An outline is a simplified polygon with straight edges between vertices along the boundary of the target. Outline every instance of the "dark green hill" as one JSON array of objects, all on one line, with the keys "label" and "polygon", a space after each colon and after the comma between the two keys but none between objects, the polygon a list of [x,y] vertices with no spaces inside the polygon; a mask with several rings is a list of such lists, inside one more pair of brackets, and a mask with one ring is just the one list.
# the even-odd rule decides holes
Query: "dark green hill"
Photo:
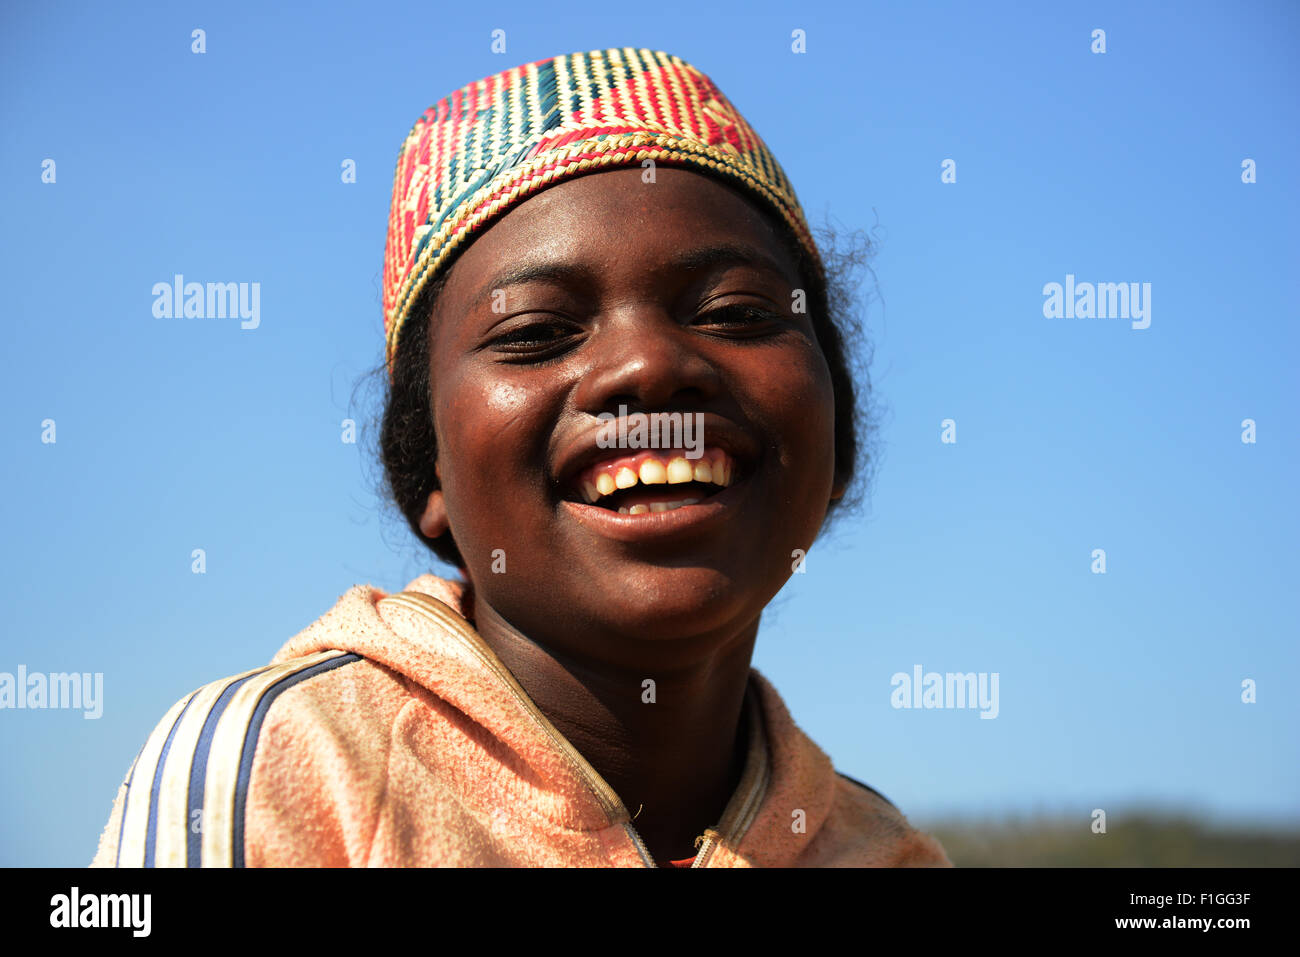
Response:
[{"label": "dark green hill", "polygon": [[1089,818],[1074,821],[1061,817],[1012,817],[980,820],[912,821],[941,841],[955,866],[1017,867],[1028,866],[1113,867],[1300,867],[1300,830],[1246,824],[1228,825],[1214,824],[1192,817],[1136,811],[1109,815],[1106,834],[1093,834]]}]

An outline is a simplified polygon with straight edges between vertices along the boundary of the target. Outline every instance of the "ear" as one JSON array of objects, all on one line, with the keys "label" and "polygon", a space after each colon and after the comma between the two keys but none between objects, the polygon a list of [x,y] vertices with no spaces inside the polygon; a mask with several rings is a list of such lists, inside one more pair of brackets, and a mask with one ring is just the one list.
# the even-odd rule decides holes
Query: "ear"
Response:
[{"label": "ear", "polygon": [[419,522],[420,531],[429,539],[437,539],[448,531],[449,527],[443,497],[442,490],[435,490],[430,494]]},{"label": "ear", "polygon": [[847,482],[839,478],[835,479],[830,497],[832,501],[838,500],[844,496],[847,486]]},{"label": "ear", "polygon": [[[419,523],[420,530],[427,537],[431,539],[437,539],[448,531],[449,525],[442,491],[438,489],[430,493],[423,513]],[[439,467],[435,463],[435,474],[441,479]]]}]

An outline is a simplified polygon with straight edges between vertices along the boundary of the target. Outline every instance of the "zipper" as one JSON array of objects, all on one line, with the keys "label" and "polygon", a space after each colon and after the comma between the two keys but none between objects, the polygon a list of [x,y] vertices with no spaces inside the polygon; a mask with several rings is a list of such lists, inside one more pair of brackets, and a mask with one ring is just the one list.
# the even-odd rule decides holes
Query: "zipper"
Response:
[{"label": "zipper", "polygon": [[[440,600],[419,592],[408,591],[386,596],[382,601],[395,603],[448,628],[461,638],[474,655],[503,682],[522,708],[533,718],[588,784],[610,816],[624,818],[623,826],[647,867],[654,868],[658,866],[644,841],[636,830],[629,812],[617,794],[603,778],[543,714],[492,650],[461,616]],[[691,867],[698,868],[706,866],[722,837],[715,829],[709,828],[695,842],[699,849]],[[751,789],[742,812],[746,829],[756,809],[758,796],[766,791],[767,763],[765,759],[761,773],[762,783],[757,789]]]},{"label": "zipper", "polygon": [[705,867],[720,837],[714,829],[707,829],[704,834],[695,842],[699,850],[691,866],[692,869]]},{"label": "zipper", "polygon": [[633,841],[639,853],[646,863],[647,867],[654,868],[658,867],[647,846],[642,839],[629,818],[624,824],[625,829]]},{"label": "zipper", "polygon": [[[711,828],[695,839],[694,846],[699,849],[691,865],[691,869],[705,867],[720,839],[720,835]],[[647,862],[648,867],[655,868],[659,867],[630,820],[625,823],[625,828],[637,847],[638,851]]]}]

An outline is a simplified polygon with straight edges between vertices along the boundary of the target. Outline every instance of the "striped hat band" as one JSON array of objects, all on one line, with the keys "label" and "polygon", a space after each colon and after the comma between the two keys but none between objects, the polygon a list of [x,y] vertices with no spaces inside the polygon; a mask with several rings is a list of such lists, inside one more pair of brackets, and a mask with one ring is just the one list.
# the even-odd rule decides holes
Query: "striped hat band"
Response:
[{"label": "striped hat band", "polygon": [[403,143],[396,166],[385,253],[383,298],[387,363],[391,377],[402,327],[416,299],[453,255],[495,219],[540,190],[568,178],[618,166],[639,166],[645,161],[709,171],[757,197],[779,215],[820,269],[820,259],[796,196],[784,172],[761,139],[707,76],[677,57],[643,49],[621,48],[560,56],[515,67],[463,87],[426,110]]}]

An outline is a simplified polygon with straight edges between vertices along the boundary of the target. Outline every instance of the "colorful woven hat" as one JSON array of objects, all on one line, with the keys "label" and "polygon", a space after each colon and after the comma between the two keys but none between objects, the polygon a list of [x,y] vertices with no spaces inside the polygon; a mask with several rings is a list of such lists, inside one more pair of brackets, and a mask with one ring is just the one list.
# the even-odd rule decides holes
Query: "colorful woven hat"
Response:
[{"label": "colorful woven hat", "polygon": [[396,165],[384,263],[386,358],[391,375],[403,325],[416,298],[450,258],[490,222],[538,191],[568,178],[617,166],[639,166],[645,161],[711,171],[761,199],[785,221],[819,268],[820,259],[794,191],[769,149],[708,77],[676,56],[642,49],[622,48],[560,56],[512,68],[461,88],[426,110],[406,138]]}]

